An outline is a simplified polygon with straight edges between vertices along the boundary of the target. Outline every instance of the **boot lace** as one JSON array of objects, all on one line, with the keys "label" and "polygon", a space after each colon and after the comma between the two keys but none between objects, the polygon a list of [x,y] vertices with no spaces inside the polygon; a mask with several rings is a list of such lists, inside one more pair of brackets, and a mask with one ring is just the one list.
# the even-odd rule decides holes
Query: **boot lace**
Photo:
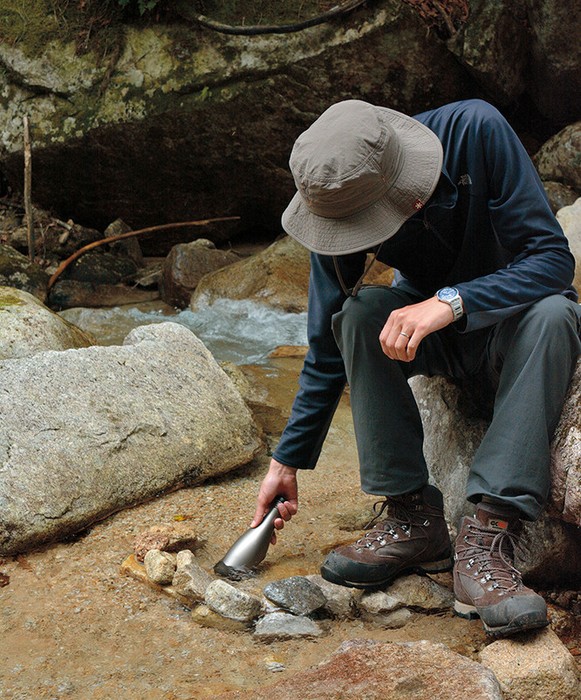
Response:
[{"label": "boot lace", "polygon": [[488,591],[495,591],[500,595],[515,591],[522,586],[521,574],[513,565],[514,552],[519,548],[519,538],[515,533],[508,530],[499,531],[480,525],[468,524],[468,534],[463,537],[467,547],[461,555],[457,555],[458,561],[466,563],[465,568],[472,571],[473,578],[479,578],[479,582],[486,587]]},{"label": "boot lace", "polygon": [[[376,502],[373,507],[375,515],[364,528],[369,530],[364,536],[355,542],[353,546],[358,549],[364,548],[373,550],[387,545],[389,541],[398,541],[401,536],[409,538],[411,534],[412,520],[411,510],[414,510],[414,506],[400,498],[386,496],[385,500]],[[378,522],[386,510],[388,519]],[[429,525],[429,520],[425,519],[423,525]]]}]

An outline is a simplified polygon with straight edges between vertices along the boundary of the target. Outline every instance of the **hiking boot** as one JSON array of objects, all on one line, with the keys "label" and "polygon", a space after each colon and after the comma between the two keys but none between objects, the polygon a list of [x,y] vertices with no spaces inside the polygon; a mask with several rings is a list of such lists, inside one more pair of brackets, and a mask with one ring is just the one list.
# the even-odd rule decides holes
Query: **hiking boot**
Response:
[{"label": "hiking boot", "polygon": [[514,567],[514,552],[520,532],[518,511],[497,504],[480,503],[474,518],[466,517],[462,519],[455,549],[454,582],[455,603],[454,610],[458,615],[468,618],[480,617],[486,632],[493,637],[507,636],[521,631],[543,627],[548,624],[546,604],[542,597],[523,585],[520,572]]},{"label": "hiking boot", "polygon": [[[388,584],[399,575],[410,572],[425,573],[434,573],[448,570],[452,567],[451,544],[444,516],[442,494],[433,486],[429,485],[416,492],[396,497],[386,497],[384,501],[375,504],[376,508],[381,503],[380,510],[367,526],[370,530],[353,544],[340,547],[329,554],[321,567],[321,576],[332,583],[355,588],[378,588]],[[385,511],[386,519],[378,522]]]}]

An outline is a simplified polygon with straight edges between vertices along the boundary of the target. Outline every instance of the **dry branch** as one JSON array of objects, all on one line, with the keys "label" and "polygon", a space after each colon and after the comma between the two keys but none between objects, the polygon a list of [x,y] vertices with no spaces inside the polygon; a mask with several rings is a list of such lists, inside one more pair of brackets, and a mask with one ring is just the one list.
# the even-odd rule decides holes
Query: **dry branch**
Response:
[{"label": "dry branch", "polygon": [[48,281],[48,290],[50,290],[58,278],[68,266],[86,252],[102,245],[123,239],[149,233],[176,228],[182,228],[192,226],[203,226],[219,222],[239,220],[238,216],[214,218],[184,222],[179,222],[154,226],[141,229],[101,239],[86,245],[79,249],[65,260],[61,262],[57,269]]},{"label": "dry branch", "polygon": [[23,116],[24,140],[24,201],[25,215],[27,230],[27,238],[29,257],[30,261],[34,261],[35,253],[34,228],[33,223],[32,198],[32,163],[30,133],[28,116]]}]

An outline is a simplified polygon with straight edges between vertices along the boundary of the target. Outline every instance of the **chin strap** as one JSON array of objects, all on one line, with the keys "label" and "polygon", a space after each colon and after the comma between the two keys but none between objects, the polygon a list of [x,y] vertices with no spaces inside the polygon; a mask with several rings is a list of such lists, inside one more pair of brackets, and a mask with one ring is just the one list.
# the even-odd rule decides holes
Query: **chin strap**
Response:
[{"label": "chin strap", "polygon": [[347,297],[351,296],[355,297],[360,289],[366,276],[377,259],[383,245],[383,241],[374,252],[371,259],[365,268],[363,273],[358,280],[352,289],[347,288],[339,267],[339,260],[338,256],[332,256],[335,271],[340,285],[343,292]]}]

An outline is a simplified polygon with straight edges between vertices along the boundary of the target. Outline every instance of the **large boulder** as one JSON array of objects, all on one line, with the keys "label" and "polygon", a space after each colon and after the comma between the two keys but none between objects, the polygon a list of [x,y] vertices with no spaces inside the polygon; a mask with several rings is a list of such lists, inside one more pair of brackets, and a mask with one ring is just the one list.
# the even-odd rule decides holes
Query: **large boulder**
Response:
[{"label": "large boulder", "polygon": [[[398,0],[378,0],[338,20],[293,33],[250,37],[219,34],[190,24],[126,26],[116,39],[116,50],[101,61],[95,52],[75,53],[74,41],[59,44],[57,27],[38,48],[26,42],[28,27],[16,26],[14,40],[0,43],[0,165],[14,188],[19,189],[22,178],[22,116],[31,114],[34,168],[34,198],[37,203],[63,213],[61,217],[101,227],[121,216],[132,228],[212,216],[240,215],[236,230],[278,230],[280,213],[295,189],[286,165],[293,141],[324,109],[337,100],[356,97],[413,113],[474,93],[470,78],[441,41],[432,36],[412,8]],[[192,239],[199,231],[183,229],[181,234],[167,232],[142,241],[144,252],[167,253],[173,244]],[[233,235],[231,224],[204,228],[204,236],[217,242]],[[54,16],[47,13],[44,24],[54,23]]]},{"label": "large boulder", "polygon": [[565,127],[546,142],[534,156],[534,162],[541,178],[545,181],[557,182],[569,187],[581,195],[581,120]]},{"label": "large boulder", "polygon": [[567,238],[572,252],[577,262],[573,284],[578,292],[581,293],[581,198],[578,198],[574,203],[559,210],[556,215],[559,222],[560,223]]},{"label": "large boulder", "polygon": [[[581,522],[581,499],[580,478],[581,452],[578,423],[581,387],[581,363],[579,361],[552,446],[551,477],[552,481],[551,498],[548,510],[534,523],[524,524],[524,556],[518,553],[517,562],[521,571],[530,578],[542,583],[567,585],[581,577],[581,542],[577,530]],[[474,507],[465,500],[465,487],[471,462],[488,426],[488,420],[469,411],[465,393],[456,385],[442,378],[413,377],[410,382],[420,410],[425,433],[424,452],[434,481],[444,494],[446,518],[454,527],[462,515],[472,515]]]},{"label": "large boulder", "polygon": [[211,303],[217,299],[248,299],[273,306],[278,309],[293,313],[306,311],[307,305],[309,270],[309,251],[287,235],[260,253],[203,277],[198,284],[191,300],[191,307],[194,311],[201,305]]},{"label": "large boulder", "polygon": [[34,296],[26,292],[9,287],[0,287],[0,360],[29,357],[43,351],[54,350],[63,350],[90,346],[96,342],[90,336],[46,307]]},{"label": "large boulder", "polygon": [[[343,643],[329,659],[318,666],[293,675],[267,687],[252,689],[253,700],[265,700],[275,697],[299,697],[306,700],[382,700],[389,698],[400,700],[455,700],[459,698],[470,698],[474,700],[502,700],[503,695],[492,671],[477,663],[451,650],[443,644],[425,641],[397,643],[358,639]],[[215,700],[235,700],[249,697],[246,690],[214,695]]]},{"label": "large boulder", "polygon": [[77,531],[115,511],[143,501],[178,486],[196,484],[250,461],[261,445],[254,422],[240,395],[205,347],[190,331],[174,323],[135,328],[127,337],[123,346],[95,347],[59,352],[44,352],[30,358],[0,362],[0,537],[0,554],[14,554]]}]

